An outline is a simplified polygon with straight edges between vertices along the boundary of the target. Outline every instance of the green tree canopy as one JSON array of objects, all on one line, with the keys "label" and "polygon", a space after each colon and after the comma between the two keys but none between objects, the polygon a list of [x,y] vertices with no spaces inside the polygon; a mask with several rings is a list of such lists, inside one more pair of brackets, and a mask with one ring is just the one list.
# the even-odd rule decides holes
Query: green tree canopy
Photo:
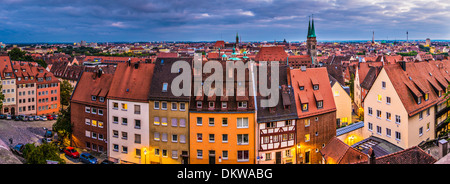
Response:
[{"label": "green tree canopy", "polygon": [[55,144],[51,144],[45,143],[41,145],[37,146],[33,143],[31,144],[29,143],[25,145],[25,146],[23,154],[27,164],[46,164],[48,160],[57,161],[61,164],[65,164],[65,161],[60,157],[58,153],[59,151]]}]

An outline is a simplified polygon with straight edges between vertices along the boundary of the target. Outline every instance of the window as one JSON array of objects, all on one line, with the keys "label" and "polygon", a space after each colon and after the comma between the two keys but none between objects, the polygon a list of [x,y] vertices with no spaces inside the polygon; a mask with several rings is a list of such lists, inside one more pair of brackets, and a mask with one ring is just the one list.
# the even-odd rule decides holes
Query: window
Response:
[{"label": "window", "polygon": [[103,128],[103,122],[102,121],[98,121],[98,126],[99,128]]},{"label": "window", "polygon": [[238,134],[237,137],[237,144],[240,145],[248,145],[249,143],[249,139],[248,134]]},{"label": "window", "polygon": [[249,151],[247,150],[239,150],[237,153],[238,157],[237,160],[240,161],[249,161]]},{"label": "window", "polygon": [[200,126],[202,126],[202,117],[197,117],[197,123],[196,124]]},{"label": "window", "polygon": [[162,133],[162,135],[161,139],[163,142],[167,142],[168,138],[168,134],[166,133]]},{"label": "window", "polygon": [[302,105],[302,111],[307,111],[308,109],[308,105],[309,104],[305,103],[303,104]]},{"label": "window", "polygon": [[221,102],[222,107],[223,109],[227,108],[227,102]]},{"label": "window", "polygon": [[85,119],[85,123],[86,125],[90,125],[90,119]]},{"label": "window", "polygon": [[180,119],[179,124],[180,127],[186,127],[186,120],[184,119]]},{"label": "window", "polygon": [[172,142],[178,142],[178,135],[176,134],[172,134]]},{"label": "window", "polygon": [[162,127],[163,126],[167,126],[167,118],[166,117],[162,117],[161,122]]},{"label": "window", "polygon": [[90,107],[85,107],[85,111],[86,113],[90,113],[91,111],[90,112]]},{"label": "window", "polygon": [[159,117],[154,117],[154,125],[160,125],[160,121]]},{"label": "window", "polygon": [[368,107],[368,115],[372,115],[373,113],[373,111],[371,107]]},{"label": "window", "polygon": [[222,118],[222,126],[228,126],[228,119],[226,118]]},{"label": "window", "polygon": [[[94,101],[96,101],[96,96],[91,96],[91,100]],[[53,93],[53,90],[52,91]]]},{"label": "window", "polygon": [[209,118],[209,126],[214,126],[214,118]]},{"label": "window", "polygon": [[306,119],[304,120],[305,122],[305,127],[309,127],[310,125],[310,119]]},{"label": "window", "polygon": [[158,132],[154,132],[154,139],[155,141],[159,141],[160,139],[160,133]]},{"label": "window", "polygon": [[122,110],[125,110],[126,112],[127,108],[127,104],[126,103],[122,103],[121,106],[122,106]]},{"label": "window", "polygon": [[228,141],[228,134],[222,134],[222,141],[223,143],[227,143]]},{"label": "window", "polygon": [[271,153],[266,153],[265,156],[265,160],[268,161],[272,159],[271,157]]},{"label": "window", "polygon": [[423,134],[423,127],[420,127],[419,130],[419,136],[422,136]]},{"label": "window", "polygon": [[417,97],[417,104],[421,104],[421,97],[419,97],[421,96]]},{"label": "window", "polygon": [[159,109],[160,108],[159,105],[160,107],[160,102],[159,101],[155,101],[154,104],[154,109]]},{"label": "window", "polygon": [[119,148],[120,147],[116,144],[114,144],[113,147],[113,151],[114,151],[118,152]]},{"label": "window", "polygon": [[162,151],[162,155],[163,157],[167,157],[167,150],[163,149]]},{"label": "window", "polygon": [[127,140],[127,132],[122,132],[122,139],[123,139]]},{"label": "window", "polygon": [[396,135],[396,140],[399,141],[401,140],[401,133],[396,131],[395,133]]},{"label": "window", "polygon": [[141,114],[141,110],[140,105],[134,105],[134,114]]},{"label": "window", "polygon": [[167,92],[168,84],[169,83],[163,83],[162,92]]},{"label": "window", "polygon": [[381,102],[382,100],[382,95],[378,95],[377,98],[378,102]]},{"label": "window", "polygon": [[135,129],[140,129],[141,127],[141,120],[136,120],[135,118],[135,127],[134,125]]},{"label": "window", "polygon": [[97,108],[93,107],[92,108],[92,114],[97,114]]},{"label": "window", "polygon": [[92,120],[92,126],[97,126],[97,120]]},{"label": "window", "polygon": [[88,137],[92,136],[91,135],[91,132],[86,130],[85,132],[85,136]]},{"label": "window", "polygon": [[103,115],[103,109],[98,109],[98,115]]},{"label": "window", "polygon": [[122,125],[127,125],[127,118],[122,118]]},{"label": "window", "polygon": [[305,142],[309,142],[310,140],[310,134],[306,134],[305,137]]},{"label": "window", "polygon": [[117,116],[113,116],[113,123],[117,124],[119,122],[119,118]]},{"label": "window", "polygon": [[202,142],[202,134],[201,133],[197,133],[197,142]]},{"label": "window", "polygon": [[395,116],[396,120],[395,122],[399,124],[400,124],[401,120],[400,116],[398,115]]},{"label": "window", "polygon": [[178,126],[177,119],[176,118],[172,118],[171,122],[171,126],[174,127]]},{"label": "window", "polygon": [[384,81],[382,81],[382,89],[386,89],[386,82]]},{"label": "window", "polygon": [[368,125],[368,130],[371,131],[373,130],[373,124],[369,122]]},{"label": "window", "polygon": [[318,101],[316,105],[317,105],[317,108],[323,108],[323,101]]},{"label": "window", "polygon": [[156,148],[155,149],[155,156],[159,156],[160,154],[160,150]]},{"label": "window", "polygon": [[141,135],[139,134],[135,134],[135,143],[140,144],[141,142]]},{"label": "window", "polygon": [[381,135],[382,131],[381,129],[383,129],[379,126],[377,126],[377,133]]},{"label": "window", "polygon": [[197,158],[202,159],[203,154],[202,150],[197,150]]},{"label": "window", "polygon": [[215,142],[215,138],[214,134],[209,134],[209,142]]},{"label": "window", "polygon": [[381,119],[381,111],[379,110],[377,110],[377,118]]},{"label": "window", "polygon": [[186,139],[185,135],[180,135],[180,143],[186,143]]},{"label": "window", "polygon": [[247,101],[239,101],[238,104],[238,108],[247,108]]},{"label": "window", "polygon": [[118,138],[118,134],[119,134],[117,130],[113,130],[113,137]]},{"label": "window", "polygon": [[186,109],[185,108],[185,104],[186,103],[182,102],[180,104],[180,111],[185,111]]},{"label": "window", "polygon": [[426,114],[428,117],[430,114],[430,108],[428,108]]},{"label": "window", "polygon": [[229,151],[225,150],[223,151],[222,152],[222,159],[227,160],[228,158],[228,152]]},{"label": "window", "polygon": [[386,113],[386,120],[391,121],[391,113],[387,112]]},{"label": "window", "polygon": [[319,90],[319,85],[313,85],[313,90]]},{"label": "window", "polygon": [[102,102],[104,102],[105,97],[104,99],[104,97],[99,97],[99,101]]},{"label": "window", "polygon": [[430,100],[429,99],[429,93],[426,93],[424,99],[426,101]]},{"label": "window", "polygon": [[386,135],[387,137],[391,137],[391,129],[387,128],[386,129]]},{"label": "window", "polygon": [[423,119],[423,112],[422,110],[419,114],[419,120]]},{"label": "window", "polygon": [[167,102],[162,102],[161,110],[162,109],[163,110],[167,110]]},{"label": "window", "polygon": [[390,97],[386,97],[386,103],[389,104],[391,103],[391,98]]},{"label": "window", "polygon": [[427,123],[427,131],[431,130],[430,129],[430,123]]},{"label": "window", "polygon": [[176,111],[177,109],[177,103],[176,102],[172,102],[171,105],[171,109],[172,111]]},{"label": "window", "polygon": [[202,108],[202,102],[201,101],[197,101],[197,106],[196,104],[197,108]]},{"label": "window", "polygon": [[215,103],[213,102],[209,102],[208,105],[209,103],[209,108],[214,108],[215,107]]},{"label": "window", "polygon": [[178,154],[177,150],[172,150],[172,157],[173,159],[177,159],[178,158]]},{"label": "window", "polygon": [[248,118],[237,118],[237,128],[248,128]]},{"label": "window", "polygon": [[141,157],[141,149],[135,149],[136,158],[137,157]]}]

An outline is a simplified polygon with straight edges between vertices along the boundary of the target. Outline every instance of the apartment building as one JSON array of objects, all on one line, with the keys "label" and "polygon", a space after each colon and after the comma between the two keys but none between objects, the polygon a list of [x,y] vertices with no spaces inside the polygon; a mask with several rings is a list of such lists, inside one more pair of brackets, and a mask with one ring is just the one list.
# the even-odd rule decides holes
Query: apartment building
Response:
[{"label": "apartment building", "polygon": [[406,149],[417,145],[424,141],[431,140],[435,138],[438,132],[447,132],[448,123],[444,121],[450,109],[446,107],[446,98],[443,97],[448,88],[448,83],[450,82],[449,67],[448,61],[431,61],[427,62],[397,62],[399,63],[384,66],[368,94],[365,101],[365,114],[364,118],[366,123],[364,130],[365,137],[374,136],[384,139],[402,148]]},{"label": "apartment building", "polygon": [[17,93],[16,78],[14,74],[9,56],[1,56],[0,59],[0,71],[2,86],[2,92],[4,95],[3,105],[2,110],[2,114],[5,114],[18,115],[19,113],[17,109]]},{"label": "apartment building", "polygon": [[37,115],[42,115],[55,114],[59,112],[60,108],[60,87],[59,80],[51,73],[42,67],[38,66],[36,67],[32,67],[32,71],[35,76],[36,82],[36,88],[37,86],[36,92],[37,96],[36,97]]},{"label": "apartment building", "polygon": [[189,109],[189,96],[175,96],[172,92],[171,86],[173,79],[179,75],[179,73],[171,73],[172,66],[175,62],[180,60],[188,62],[190,65],[192,62],[192,58],[157,58],[155,64],[149,97],[149,110],[150,144],[148,158],[149,162],[153,163],[168,164],[189,164]]},{"label": "apartment building", "polygon": [[[259,164],[289,164],[296,163],[296,157],[295,157],[297,149],[296,142],[296,129],[297,109],[296,109],[294,92],[289,79],[288,73],[289,67],[283,65],[279,67],[279,99],[277,105],[274,107],[261,107],[260,101],[263,99],[267,99],[267,97],[257,96],[257,115],[256,136],[257,162]],[[261,83],[265,81],[257,81]],[[271,79],[270,78],[268,82],[269,84]]]},{"label": "apartment building", "polygon": [[113,77],[113,74],[103,74],[101,69],[96,72],[83,72],[78,82],[71,98],[71,119],[73,127],[72,128],[73,131],[72,136],[73,146],[101,153],[107,151],[108,129],[108,121],[107,98]]},{"label": "apartment building", "polygon": [[17,81],[17,88],[16,86],[17,92],[17,104],[18,114],[29,115],[37,115],[36,98],[37,89],[36,86],[36,79],[31,69],[33,67],[31,63],[26,62],[22,62],[12,61],[14,73],[16,77]]},{"label": "apartment building", "polygon": [[[192,90],[192,95],[189,106],[189,121],[190,133],[189,137],[190,145],[190,164],[254,164],[256,160],[255,155],[255,108],[254,97],[249,95],[249,86],[252,85],[249,81],[250,72],[246,69],[245,76],[245,82],[237,82],[236,77],[232,81],[234,96],[226,96],[225,79],[227,77],[225,70],[223,81],[215,81],[224,84],[222,89],[217,88],[218,91],[223,90],[225,96],[216,96],[210,91],[205,92],[201,90],[197,91]],[[201,74],[201,70],[194,69],[194,83],[197,75],[202,83],[209,75]],[[221,63],[225,69],[225,62],[237,62],[240,60],[229,60]],[[244,91],[236,90],[241,86],[245,87]]]},{"label": "apartment building", "polygon": [[352,101],[349,93],[350,89],[346,87],[341,84],[334,78],[331,75],[329,76],[330,80],[331,89],[333,94],[334,100],[336,107],[336,126],[339,127],[349,125],[353,123],[352,120]]},{"label": "apartment building", "polygon": [[295,103],[297,111],[296,128],[296,141],[297,146],[296,151],[297,163],[302,164],[315,164],[322,163],[322,156],[319,151],[328,143],[330,139],[336,136],[336,106],[334,101],[327,70],[323,67],[319,68],[311,68],[301,67],[301,69],[296,69],[290,70],[291,83],[294,90]]},{"label": "apartment building", "polygon": [[114,161],[122,163],[134,163],[139,164],[150,163],[143,155],[150,151],[149,136],[149,115],[145,112],[150,112],[148,96],[150,90],[154,67],[154,64],[146,63],[136,63],[126,62],[124,63],[118,63],[107,98],[108,129],[107,136],[108,158]]}]

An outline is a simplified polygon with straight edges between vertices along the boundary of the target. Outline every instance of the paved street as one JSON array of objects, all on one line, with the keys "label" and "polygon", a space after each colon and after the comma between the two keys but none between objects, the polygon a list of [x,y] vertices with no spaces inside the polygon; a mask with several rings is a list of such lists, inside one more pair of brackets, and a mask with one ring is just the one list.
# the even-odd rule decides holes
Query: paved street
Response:
[{"label": "paved street", "polygon": [[[24,160],[20,157],[15,155],[9,150],[9,146],[13,146],[19,143],[24,143],[22,144],[31,143],[36,143],[36,145],[42,144],[41,140],[45,131],[44,131],[43,127],[51,129],[52,125],[56,122],[55,120],[47,121],[19,121],[0,119],[0,164],[8,164],[10,163],[19,164]],[[11,145],[9,140],[11,137],[13,140],[13,144]]]}]

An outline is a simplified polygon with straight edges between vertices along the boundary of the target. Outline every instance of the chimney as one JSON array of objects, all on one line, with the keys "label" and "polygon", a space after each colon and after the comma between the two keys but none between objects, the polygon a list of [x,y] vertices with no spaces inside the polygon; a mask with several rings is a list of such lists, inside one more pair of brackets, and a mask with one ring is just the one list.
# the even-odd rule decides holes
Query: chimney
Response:
[{"label": "chimney", "polygon": [[369,157],[368,164],[376,164],[376,157],[373,149],[371,148],[369,148],[368,155]]},{"label": "chimney", "polygon": [[406,71],[406,62],[404,61],[400,61],[398,62],[403,70]]},{"label": "chimney", "polygon": [[137,69],[139,68],[139,62],[138,62],[134,64],[134,68]]},{"label": "chimney", "polygon": [[439,153],[439,158],[441,158],[445,156],[447,154],[448,150],[448,141],[444,140],[446,139],[442,139],[438,141]]},{"label": "chimney", "polygon": [[101,68],[99,70],[98,68],[97,75],[99,78],[100,78],[103,72]]}]

